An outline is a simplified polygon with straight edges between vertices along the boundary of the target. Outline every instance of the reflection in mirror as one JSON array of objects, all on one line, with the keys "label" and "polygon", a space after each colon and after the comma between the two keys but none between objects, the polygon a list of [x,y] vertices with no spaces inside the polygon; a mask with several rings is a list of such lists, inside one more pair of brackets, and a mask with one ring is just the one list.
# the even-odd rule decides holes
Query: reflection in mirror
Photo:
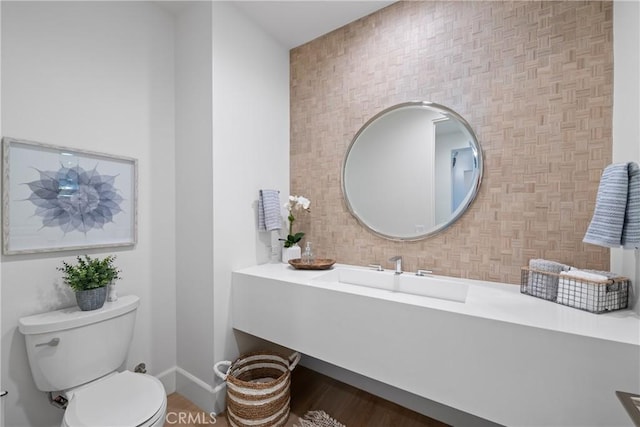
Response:
[{"label": "reflection in mirror", "polygon": [[348,209],[362,225],[379,236],[394,240],[419,240],[438,233],[449,226],[462,215],[477,194],[482,176],[482,151],[475,135],[466,121],[456,113],[444,106],[426,102],[410,102],[397,105],[380,112],[365,124],[355,136],[347,152],[343,166],[342,181],[343,191]]}]

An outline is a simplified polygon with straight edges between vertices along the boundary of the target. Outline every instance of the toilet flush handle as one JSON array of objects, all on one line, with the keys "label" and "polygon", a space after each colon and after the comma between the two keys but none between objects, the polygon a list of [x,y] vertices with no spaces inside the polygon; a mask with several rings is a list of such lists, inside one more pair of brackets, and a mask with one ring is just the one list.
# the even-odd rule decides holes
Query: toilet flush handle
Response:
[{"label": "toilet flush handle", "polygon": [[56,346],[59,344],[60,340],[60,339],[56,337],[57,338],[52,338],[49,342],[36,344],[35,347],[46,346]]}]

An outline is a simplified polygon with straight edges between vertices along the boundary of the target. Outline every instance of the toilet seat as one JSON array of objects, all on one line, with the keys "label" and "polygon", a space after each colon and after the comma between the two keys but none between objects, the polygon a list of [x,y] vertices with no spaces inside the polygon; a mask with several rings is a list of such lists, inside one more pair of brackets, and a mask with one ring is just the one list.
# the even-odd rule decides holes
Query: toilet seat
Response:
[{"label": "toilet seat", "polygon": [[124,371],[97,382],[74,392],[64,414],[63,426],[76,427],[126,427],[149,426],[157,424],[162,425],[164,421],[164,413],[166,409],[166,394],[162,383],[153,376]]}]

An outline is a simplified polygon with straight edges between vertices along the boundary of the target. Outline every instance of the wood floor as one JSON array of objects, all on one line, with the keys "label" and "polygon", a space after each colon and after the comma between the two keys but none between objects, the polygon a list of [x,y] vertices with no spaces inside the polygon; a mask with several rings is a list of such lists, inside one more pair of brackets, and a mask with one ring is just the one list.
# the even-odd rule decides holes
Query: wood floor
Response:
[{"label": "wood floor", "polygon": [[[303,367],[298,366],[292,375],[291,396],[291,415],[286,426],[291,427],[297,424],[299,418],[310,410],[323,410],[337,420],[349,427],[446,427],[447,425],[414,412]],[[199,427],[204,426],[229,427],[224,414],[218,415],[214,425],[208,414],[180,395],[175,393],[168,397],[167,420],[165,427],[177,426],[182,427]],[[191,416],[182,415],[182,424],[179,418],[182,414],[191,413]]]}]

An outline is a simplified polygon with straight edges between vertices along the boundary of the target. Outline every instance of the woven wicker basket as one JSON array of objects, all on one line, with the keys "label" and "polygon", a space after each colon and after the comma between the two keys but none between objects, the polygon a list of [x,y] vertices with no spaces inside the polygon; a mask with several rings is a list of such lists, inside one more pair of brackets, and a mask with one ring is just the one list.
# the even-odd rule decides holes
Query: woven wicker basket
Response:
[{"label": "woven wicker basket", "polygon": [[[299,362],[300,356],[297,352],[287,358],[279,354],[265,351],[247,354],[240,357],[233,363],[228,361],[218,362],[214,368],[217,375],[226,381],[227,391],[227,418],[231,427],[275,427],[284,426],[289,416],[290,406],[290,394],[291,372]],[[226,375],[219,370],[222,365],[229,365]]]}]

